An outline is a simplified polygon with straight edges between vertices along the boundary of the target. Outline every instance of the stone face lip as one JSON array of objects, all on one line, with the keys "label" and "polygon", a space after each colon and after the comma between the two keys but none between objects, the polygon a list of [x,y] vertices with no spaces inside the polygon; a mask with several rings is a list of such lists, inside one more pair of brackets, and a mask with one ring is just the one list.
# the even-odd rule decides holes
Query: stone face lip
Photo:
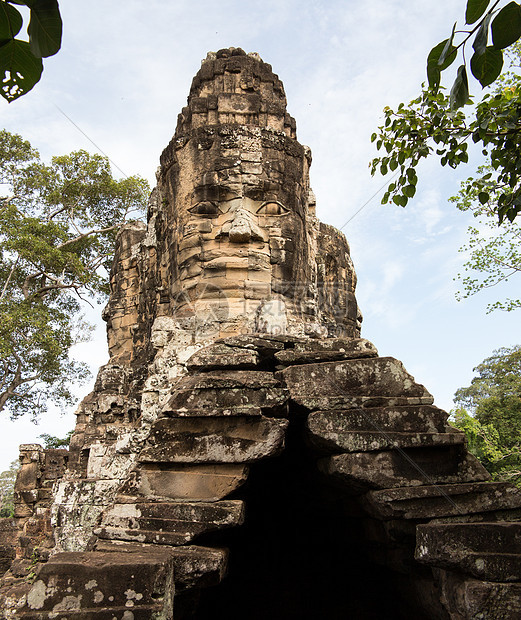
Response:
[{"label": "stone face lip", "polygon": [[443,524],[425,524],[417,526],[417,540],[415,556],[418,561],[436,567],[459,571],[484,580],[508,582],[513,581],[521,581],[521,523],[485,523]]},{"label": "stone face lip", "polygon": [[42,566],[36,580],[28,594],[22,617],[60,618],[77,617],[73,612],[81,612],[78,617],[96,617],[105,610],[107,619],[113,614],[123,618],[122,613],[131,609],[136,618],[172,619],[173,587],[173,555],[170,549],[136,550],[131,553],[121,554],[102,552],[68,552],[57,554]]},{"label": "stone face lip", "polygon": [[395,450],[382,452],[342,454],[319,460],[319,469],[353,490],[361,491],[371,489],[380,489],[411,486],[421,486],[434,483],[439,484],[480,481],[487,481],[491,477],[475,457],[465,452],[459,454],[453,450],[443,450],[438,447],[429,449],[424,447],[417,449],[407,449],[401,452]]},{"label": "stone face lip", "polygon": [[362,397],[412,397],[421,398],[430,396],[424,386],[416,383],[413,378],[405,369],[402,363],[393,358],[370,358],[293,366],[289,367],[277,374],[283,378],[290,391],[291,398],[300,403],[302,397],[311,398],[325,396]]},{"label": "stone face lip", "polygon": [[118,503],[135,503],[136,499],[145,497],[150,501],[154,500],[163,501],[173,499],[191,501],[216,501],[225,497],[240,486],[246,481],[248,473],[247,466],[240,464],[160,464],[145,466],[136,471],[132,472],[119,491],[117,499]]},{"label": "stone face lip", "polygon": [[104,513],[101,526],[94,532],[103,539],[176,546],[186,544],[201,534],[242,524],[244,517],[244,506],[241,500],[229,500],[210,503],[196,502],[177,502],[122,504],[117,504]]},{"label": "stone face lip", "polygon": [[317,362],[351,359],[357,359],[369,357],[377,357],[378,353],[373,344],[366,340],[361,338],[345,339],[332,339],[325,339],[309,340],[306,342],[297,342],[292,349],[287,349],[276,353],[275,357],[280,363],[287,364],[301,364]]},{"label": "stone face lip", "polygon": [[521,494],[518,489],[509,483],[495,482],[477,482],[473,483],[433,485],[373,491],[368,492],[363,498],[364,507],[372,514],[383,519],[419,519],[452,516],[460,516],[469,514],[521,507]]},{"label": "stone face lip", "polygon": [[250,462],[262,458],[278,454],[284,446],[285,431],[288,425],[288,420],[259,417],[205,417],[199,418],[186,417],[182,418],[162,418],[153,425],[147,444],[138,457],[141,462],[194,463],[227,463]]}]

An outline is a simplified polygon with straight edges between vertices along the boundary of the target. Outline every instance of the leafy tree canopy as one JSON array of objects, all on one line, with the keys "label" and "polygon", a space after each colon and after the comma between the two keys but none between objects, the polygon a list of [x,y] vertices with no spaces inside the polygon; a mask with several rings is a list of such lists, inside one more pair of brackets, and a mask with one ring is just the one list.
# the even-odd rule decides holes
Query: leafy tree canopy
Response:
[{"label": "leafy tree canopy", "polygon": [[[62,30],[62,22],[57,0],[0,0],[0,93],[9,103],[30,91],[40,79],[43,71],[43,65],[42,58],[48,57],[57,53],[61,46]],[[23,21],[22,14],[12,5],[20,5],[30,8],[30,19],[27,31],[29,42],[16,38],[22,29]]]},{"label": "leafy tree canopy", "polygon": [[108,291],[108,278],[117,230],[129,216],[142,215],[149,191],[148,183],[137,176],[119,180],[113,178],[107,158],[81,151],[53,158],[50,165],[41,162],[37,151],[18,135],[0,131],[0,255],[0,411],[7,407],[12,418],[29,412],[35,417],[46,410],[49,401],[65,408],[74,401],[70,387],[87,376],[86,367],[67,357],[71,346],[88,338],[89,326],[80,318],[81,301],[104,298]]},{"label": "leafy tree canopy", "polygon": [[[396,171],[396,180],[390,183],[381,203],[391,202],[404,207],[415,194],[418,180],[416,168],[422,159],[437,155],[442,165],[454,168],[468,161],[469,144],[478,146],[488,158],[489,166],[483,175],[467,180],[481,204],[489,203],[500,223],[506,218],[511,223],[521,210],[521,83],[517,74],[508,86],[501,85],[492,92],[487,92],[471,112],[465,113],[465,106],[473,103],[470,94],[468,80],[469,71],[483,88],[495,83],[503,70],[504,50],[508,50],[521,38],[521,7],[518,2],[499,0],[467,0],[464,27],[460,30],[454,25],[451,35],[432,49],[427,60],[428,85],[423,87],[421,94],[408,105],[400,104],[395,111],[388,107],[384,109],[385,123],[371,136],[379,151],[384,150],[385,154],[372,160],[371,167],[372,174]],[[441,84],[442,73],[458,59],[462,58],[450,93],[446,94]],[[472,50],[468,49],[472,40]]]},{"label": "leafy tree canopy", "polygon": [[521,344],[510,348],[502,348],[494,351],[492,356],[486,359],[473,370],[478,374],[472,379],[470,386],[457,390],[454,401],[459,407],[453,414],[453,423],[466,432],[471,450],[481,461],[488,470],[498,478],[511,480],[521,485]]}]

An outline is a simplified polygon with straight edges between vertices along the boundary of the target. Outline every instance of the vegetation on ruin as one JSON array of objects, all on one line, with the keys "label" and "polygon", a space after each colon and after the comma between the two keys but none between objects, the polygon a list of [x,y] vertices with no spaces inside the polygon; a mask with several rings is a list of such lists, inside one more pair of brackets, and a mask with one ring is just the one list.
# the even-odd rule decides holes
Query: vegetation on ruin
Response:
[{"label": "vegetation on ruin", "polygon": [[12,517],[14,514],[14,486],[17,474],[21,465],[17,459],[12,461],[8,469],[0,473],[0,518]]},{"label": "vegetation on ruin", "polygon": [[502,348],[497,350],[474,369],[476,375],[472,380],[470,386],[457,390],[454,401],[459,407],[452,412],[452,424],[466,433],[470,450],[496,479],[512,481],[521,487],[521,344],[510,348]]},{"label": "vegetation on ruin", "polygon": [[45,433],[40,434],[39,437],[43,442],[43,447],[46,449],[53,449],[68,448],[72,435],[74,431],[72,429],[62,438]]},{"label": "vegetation on ruin", "polygon": [[[40,79],[43,71],[43,63],[42,59],[56,54],[61,47],[62,29],[62,22],[57,0],[0,0],[0,93],[9,103],[30,91]],[[17,38],[23,26],[23,15],[12,5],[20,5],[28,8],[30,14],[29,23],[27,29],[28,41]]]},{"label": "vegetation on ruin", "polygon": [[112,175],[107,157],[80,151],[52,158],[50,165],[42,162],[37,151],[18,135],[0,131],[0,411],[7,408],[13,418],[29,412],[35,418],[46,410],[50,401],[64,409],[75,400],[70,388],[81,382],[88,374],[86,366],[69,358],[70,347],[89,338],[90,326],[82,319],[81,308],[84,302],[103,299],[108,291],[108,277],[117,230],[129,218],[143,214],[149,190],[147,182],[137,176],[116,180]]},{"label": "vegetation on ruin", "polygon": [[[471,149],[481,150],[486,163],[479,167],[475,175],[463,182],[459,194],[451,199],[460,210],[472,212],[477,224],[468,228],[469,242],[461,249],[469,257],[465,265],[465,273],[458,276],[463,286],[458,298],[463,298],[504,281],[521,271],[521,255],[518,249],[521,233],[517,217],[521,210],[521,80],[519,73],[521,62],[521,6],[516,2],[467,0],[465,17],[466,28],[458,31],[456,23],[449,38],[436,45],[427,58],[428,85],[423,85],[421,95],[407,105],[400,104],[395,111],[388,107],[384,109],[385,123],[371,136],[378,149],[386,153],[371,162],[371,174],[397,172],[397,177],[389,184],[381,203],[392,202],[403,207],[415,196],[418,179],[416,167],[426,157],[438,157],[442,166],[457,167],[468,162]],[[469,93],[468,70],[483,88],[494,85],[475,106]],[[449,95],[441,85],[441,74],[458,59],[462,59]],[[513,310],[521,305],[521,299],[508,299],[489,305],[489,309]],[[510,60],[509,71],[503,71],[505,55]]]}]

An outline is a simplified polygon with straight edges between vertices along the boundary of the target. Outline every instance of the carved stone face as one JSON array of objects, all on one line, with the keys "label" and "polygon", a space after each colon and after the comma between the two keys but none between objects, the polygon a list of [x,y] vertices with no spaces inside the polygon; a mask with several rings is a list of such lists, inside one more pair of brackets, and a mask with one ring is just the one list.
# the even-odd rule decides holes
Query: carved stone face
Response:
[{"label": "carved stone face", "polygon": [[[210,145],[207,133],[193,137],[181,148],[176,151],[176,162],[168,176],[168,193],[173,203],[173,245],[177,246],[175,260],[177,268],[172,274],[171,291],[178,304],[178,310],[184,305],[188,313],[197,305],[200,309],[213,307],[228,312],[228,317],[243,315],[255,316],[260,303],[292,297],[295,287],[310,281],[310,256],[307,199],[309,193],[308,166],[303,147],[283,136],[253,128],[242,128],[215,133]],[[215,300],[210,304],[201,302]]]}]

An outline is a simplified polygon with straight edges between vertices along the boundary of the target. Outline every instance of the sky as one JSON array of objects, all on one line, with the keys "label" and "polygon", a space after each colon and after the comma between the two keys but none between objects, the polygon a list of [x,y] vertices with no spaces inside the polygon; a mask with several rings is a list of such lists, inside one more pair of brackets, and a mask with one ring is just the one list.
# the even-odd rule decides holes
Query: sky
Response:
[{"label": "sky", "polygon": [[[153,185],[160,154],[174,133],[177,115],[186,102],[191,81],[207,52],[232,46],[259,53],[284,82],[289,112],[296,120],[298,141],[312,148],[311,182],[317,199],[317,214],[322,221],[342,229],[348,239],[358,278],[357,299],[364,315],[362,335],[376,345],[381,355],[399,358],[409,372],[435,396],[435,404],[449,411],[455,390],[470,383],[473,368],[496,349],[520,344],[520,313],[486,313],[487,304],[501,297],[518,295],[519,283],[513,282],[457,303],[455,295],[459,285],[453,279],[461,271],[465,256],[457,250],[464,244],[471,215],[459,212],[447,199],[458,191],[460,181],[473,173],[473,163],[451,171],[430,160],[420,167],[418,194],[405,209],[379,203],[388,179],[370,176],[368,163],[377,153],[369,138],[383,120],[382,108],[408,102],[419,93],[429,49],[449,35],[454,21],[463,22],[465,0],[373,0],[366,2],[347,0],[177,0],[173,2],[121,0],[60,1],[64,26],[63,45],[56,56],[46,59],[42,79],[29,94],[10,104],[0,100],[0,126],[29,140],[45,159],[80,149],[95,151],[94,142],[126,175],[141,174]],[[73,409],[64,416],[51,412],[36,427],[29,418],[1,420],[0,471],[18,456],[18,444],[38,442],[39,433],[63,436],[75,425]],[[92,342],[78,346],[73,354],[90,364],[94,373],[108,359],[104,327],[98,308],[88,316],[99,325]],[[78,397],[87,395],[90,385],[78,387]]]}]

